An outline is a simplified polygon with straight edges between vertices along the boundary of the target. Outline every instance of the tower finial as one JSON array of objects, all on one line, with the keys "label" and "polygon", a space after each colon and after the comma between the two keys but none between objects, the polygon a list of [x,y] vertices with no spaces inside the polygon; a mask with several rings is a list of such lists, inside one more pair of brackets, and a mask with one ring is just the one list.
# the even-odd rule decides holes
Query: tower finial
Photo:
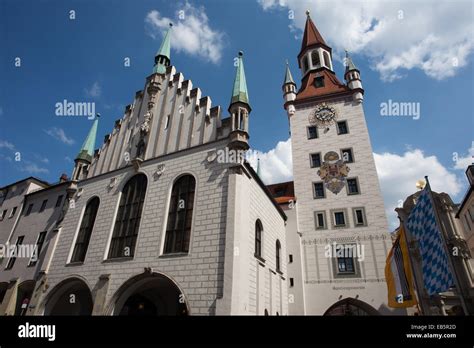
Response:
[{"label": "tower finial", "polygon": [[308,17],[310,16],[310,10],[308,9],[307,8],[306,12],[305,12]]}]

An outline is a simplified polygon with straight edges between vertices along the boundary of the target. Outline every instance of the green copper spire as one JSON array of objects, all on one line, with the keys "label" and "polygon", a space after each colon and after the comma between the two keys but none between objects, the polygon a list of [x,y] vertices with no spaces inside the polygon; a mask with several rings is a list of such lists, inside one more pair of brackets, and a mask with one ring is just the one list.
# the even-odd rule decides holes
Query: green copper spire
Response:
[{"label": "green copper spire", "polygon": [[249,105],[249,101],[247,88],[245,75],[243,61],[242,56],[243,58],[243,53],[241,50],[238,55],[238,61],[232,94],[231,102],[230,105],[231,105],[237,102],[241,102]]},{"label": "green copper spire", "polygon": [[351,71],[352,70],[358,70],[350,57],[348,52],[346,49],[346,65],[345,72]]},{"label": "green copper spire", "polygon": [[290,83],[295,84],[295,83],[292,76],[289,66],[288,61],[286,61],[286,71],[285,76],[284,85]]},{"label": "green copper spire", "polygon": [[98,118],[101,116],[98,113],[91,128],[83,144],[79,153],[76,158],[76,160],[84,160],[90,163],[92,160],[94,153],[96,139],[98,124]]},{"label": "green copper spire", "polygon": [[169,28],[166,32],[160,47],[155,56],[155,64],[153,68],[153,73],[166,73],[166,67],[170,65],[170,42],[172,23],[170,23]]}]

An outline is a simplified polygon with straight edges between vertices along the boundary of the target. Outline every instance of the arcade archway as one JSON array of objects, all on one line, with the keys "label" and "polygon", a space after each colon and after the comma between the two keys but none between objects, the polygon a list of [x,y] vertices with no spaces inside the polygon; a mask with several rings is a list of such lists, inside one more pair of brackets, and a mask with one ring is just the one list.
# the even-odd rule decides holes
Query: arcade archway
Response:
[{"label": "arcade archway", "polygon": [[88,286],[83,280],[76,278],[71,278],[59,283],[52,291],[48,298],[45,306],[44,315],[64,315],[87,316],[92,314],[93,306],[93,302],[91,292]]},{"label": "arcade archway", "polygon": [[380,313],[374,308],[368,304],[362,301],[352,298],[347,298],[337,302],[330,307],[324,314],[326,316],[363,316],[380,315]]}]

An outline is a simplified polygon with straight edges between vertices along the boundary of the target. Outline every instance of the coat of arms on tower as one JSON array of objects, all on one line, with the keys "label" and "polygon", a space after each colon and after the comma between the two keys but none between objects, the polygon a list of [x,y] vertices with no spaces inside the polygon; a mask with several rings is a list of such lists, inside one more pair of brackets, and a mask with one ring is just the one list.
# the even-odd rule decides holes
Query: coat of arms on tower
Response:
[{"label": "coat of arms on tower", "polygon": [[337,195],[345,185],[346,178],[350,170],[343,160],[339,158],[339,156],[335,151],[331,151],[326,153],[324,157],[324,161],[318,171],[318,174],[321,178],[325,184],[326,188],[332,192]]}]

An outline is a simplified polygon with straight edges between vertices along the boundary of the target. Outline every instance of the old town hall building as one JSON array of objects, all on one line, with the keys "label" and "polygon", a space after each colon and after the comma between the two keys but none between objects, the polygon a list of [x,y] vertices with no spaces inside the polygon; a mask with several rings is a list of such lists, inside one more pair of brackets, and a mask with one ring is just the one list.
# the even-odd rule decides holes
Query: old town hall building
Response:
[{"label": "old town hall building", "polygon": [[365,315],[393,313],[386,306],[386,287],[383,270],[391,243],[362,104],[364,92],[359,71],[348,56],[343,82],[334,74],[331,48],[320,35],[308,13],[301,50],[297,56],[302,78],[298,88],[287,65],[283,86],[284,107],[288,115],[291,134],[294,181],[266,186],[246,160],[221,161],[222,151],[247,151],[252,116],[244,69],[243,54],[239,53],[231,100],[226,113],[171,65],[169,28],[156,55],[152,73],[100,146],[95,148],[100,119],[96,118],[79,153],[70,179],[63,175],[58,183],[53,184],[31,177],[1,188],[0,207],[0,243],[20,246],[36,246],[37,256],[11,255],[0,260],[0,314],[11,315],[321,315]]}]

